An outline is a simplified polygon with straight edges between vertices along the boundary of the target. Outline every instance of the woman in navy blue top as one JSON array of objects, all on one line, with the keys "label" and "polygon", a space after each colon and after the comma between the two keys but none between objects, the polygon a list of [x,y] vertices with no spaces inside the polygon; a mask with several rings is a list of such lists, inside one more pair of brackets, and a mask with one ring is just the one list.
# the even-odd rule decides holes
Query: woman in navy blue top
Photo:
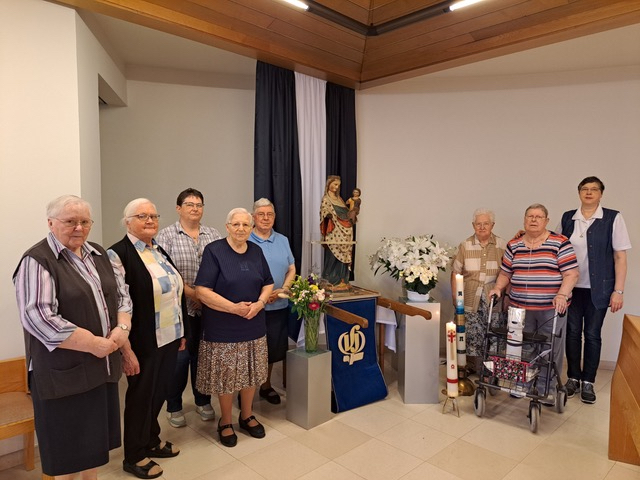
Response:
[{"label": "woman in navy blue top", "polygon": [[268,265],[260,247],[248,241],[253,225],[251,213],[242,208],[237,208],[228,213],[226,225],[228,237],[211,243],[205,248],[195,284],[198,298],[203,303],[202,312],[203,337],[200,343],[196,388],[204,394],[217,395],[219,399],[221,415],[218,425],[219,439],[224,446],[231,447],[236,446],[237,440],[232,423],[232,405],[234,392],[240,391],[241,407],[238,426],[256,438],[263,438],[265,434],[264,427],[253,417],[252,402],[256,387],[266,381],[268,366],[265,307],[274,284]]}]

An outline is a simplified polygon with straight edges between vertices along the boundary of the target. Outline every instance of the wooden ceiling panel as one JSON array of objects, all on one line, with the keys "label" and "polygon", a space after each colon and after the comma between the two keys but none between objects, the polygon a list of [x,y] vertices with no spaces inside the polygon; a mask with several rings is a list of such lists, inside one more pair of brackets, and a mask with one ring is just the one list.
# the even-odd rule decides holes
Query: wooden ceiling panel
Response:
[{"label": "wooden ceiling panel", "polygon": [[[467,8],[420,19],[413,13],[434,5],[443,10],[448,0],[315,0],[307,13],[277,0],[49,0],[56,3],[108,15],[312,75],[354,88],[365,88],[498,56],[640,22],[640,0],[488,0]],[[365,26],[376,27],[398,19],[391,31],[378,34]]]},{"label": "wooden ceiling panel", "polygon": [[392,0],[388,1],[384,1],[374,2],[376,5],[371,9],[372,13],[372,24],[377,25],[393,20],[437,4],[442,3],[442,0]]},{"label": "wooden ceiling panel", "polygon": [[329,8],[363,24],[367,25],[371,23],[370,16],[370,0],[316,0],[317,3]]}]

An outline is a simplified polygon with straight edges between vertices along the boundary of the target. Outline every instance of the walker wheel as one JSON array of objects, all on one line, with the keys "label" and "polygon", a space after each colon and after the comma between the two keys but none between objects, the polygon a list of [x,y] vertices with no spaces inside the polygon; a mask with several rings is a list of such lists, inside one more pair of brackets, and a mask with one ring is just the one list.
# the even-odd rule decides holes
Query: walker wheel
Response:
[{"label": "walker wheel", "polygon": [[540,405],[532,402],[529,407],[529,413],[530,429],[532,433],[536,433],[538,429],[539,424],[540,410]]},{"label": "walker wheel", "polygon": [[478,417],[482,417],[485,413],[486,401],[486,393],[484,389],[479,388],[475,391],[474,402],[474,408],[475,412]]},{"label": "walker wheel", "polygon": [[562,389],[557,389],[556,396],[555,408],[558,413],[562,413],[564,412],[567,400],[567,394],[564,388]]}]

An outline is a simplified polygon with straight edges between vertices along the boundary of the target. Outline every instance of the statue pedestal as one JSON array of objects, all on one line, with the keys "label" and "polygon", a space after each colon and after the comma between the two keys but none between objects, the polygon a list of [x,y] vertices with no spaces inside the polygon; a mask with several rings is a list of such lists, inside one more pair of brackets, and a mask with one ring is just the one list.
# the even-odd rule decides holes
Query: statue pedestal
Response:
[{"label": "statue pedestal", "polygon": [[431,312],[432,320],[426,320],[420,316],[398,315],[397,345],[398,361],[398,389],[404,403],[415,404],[439,404],[439,396],[440,382],[439,378],[440,362],[439,342],[440,338],[440,303],[430,302],[413,302],[405,301],[406,304]]},{"label": "statue pedestal", "polygon": [[286,419],[307,430],[326,422],[332,418],[331,405],[331,351],[321,350],[311,353],[306,352],[304,348],[298,348],[287,351],[287,362],[286,383],[287,387],[286,410]]}]

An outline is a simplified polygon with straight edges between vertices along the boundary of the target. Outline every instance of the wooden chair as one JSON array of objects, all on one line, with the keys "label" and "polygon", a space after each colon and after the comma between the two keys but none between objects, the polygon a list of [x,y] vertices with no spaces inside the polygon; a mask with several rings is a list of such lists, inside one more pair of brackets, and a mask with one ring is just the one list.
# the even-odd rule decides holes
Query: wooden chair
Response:
[{"label": "wooden chair", "polygon": [[28,392],[26,364],[25,357],[0,361],[0,441],[19,435],[24,435],[24,461],[26,470],[34,470],[34,433],[35,429],[33,405],[31,398]]}]

